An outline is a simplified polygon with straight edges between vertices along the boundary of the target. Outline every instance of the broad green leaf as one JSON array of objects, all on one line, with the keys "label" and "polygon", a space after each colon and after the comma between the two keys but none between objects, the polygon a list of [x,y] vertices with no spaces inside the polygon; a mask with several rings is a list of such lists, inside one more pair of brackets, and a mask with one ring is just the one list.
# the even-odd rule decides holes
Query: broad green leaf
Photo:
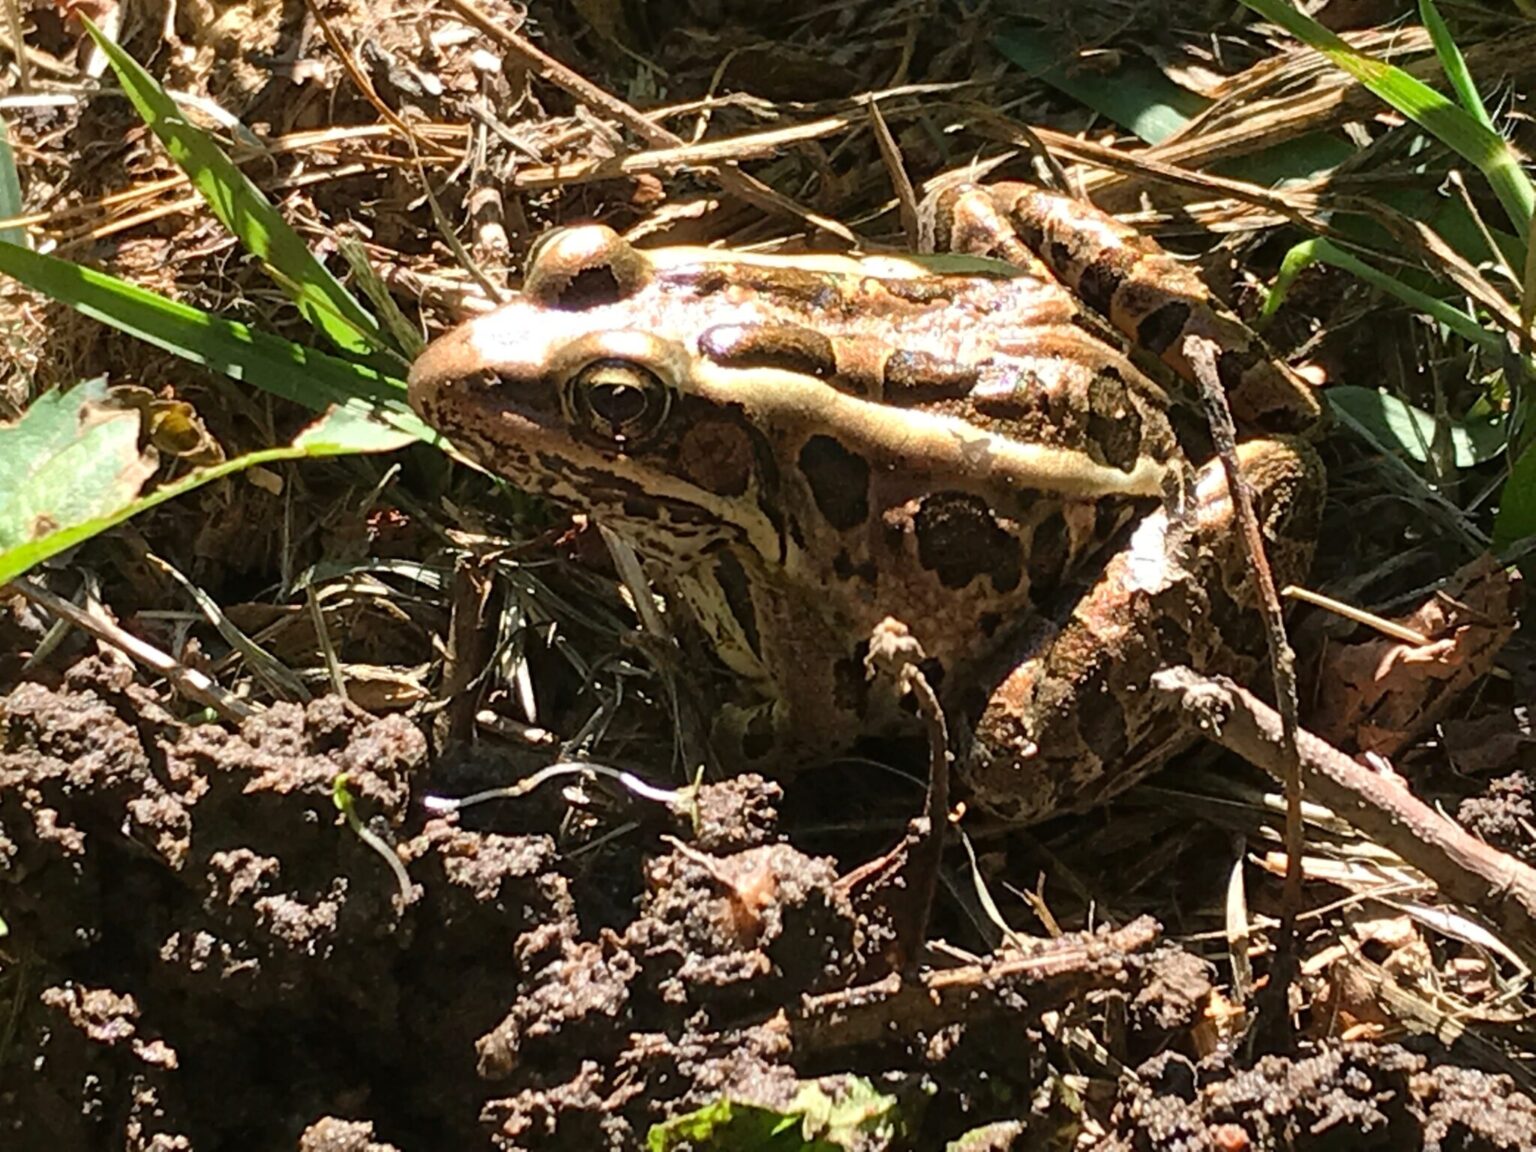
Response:
[{"label": "broad green leaf", "polygon": [[[1422,463],[1427,459],[1427,446],[1432,443],[1435,432],[1435,420],[1431,414],[1408,404],[1397,397],[1374,389],[1349,385],[1338,385],[1327,389],[1325,394],[1333,408],[1348,417],[1384,448],[1397,450],[1409,458]],[[1450,433],[1455,465],[1464,470],[1494,458],[1503,451],[1507,440],[1504,418],[1492,413],[1480,419],[1453,424]]]},{"label": "broad green leaf", "polygon": [[322,418],[305,428],[293,441],[293,446],[304,450],[306,454],[319,456],[379,453],[393,451],[406,446],[417,438],[381,420],[370,410],[350,406],[330,408]]},{"label": "broad green leaf", "polygon": [[998,50],[1013,63],[1128,130],[1148,144],[1155,144],[1171,135],[1207,106],[1208,100],[1172,82],[1155,68],[1129,56],[1121,58],[1112,70],[1096,71],[1086,63],[1073,62],[1070,48],[1042,28],[1013,28],[995,39]]},{"label": "broad green leaf", "polygon": [[309,322],[345,351],[362,355],[388,346],[367,310],[324,267],[260,191],[206,133],[193,126],[156,80],[87,18],[85,22],[88,31],[113,68],[125,94],[222,223],[262,262]]},{"label": "broad green leaf", "polygon": [[[4,118],[0,116],[0,219],[11,219],[23,215],[23,203],[19,176],[9,138],[9,128]],[[29,247],[30,242],[25,230],[19,227],[0,229],[0,241]]]},{"label": "broad green leaf", "polygon": [[1503,549],[1517,541],[1536,535],[1536,445],[1526,449],[1515,463],[1500,495],[1500,503],[1494,525],[1493,542],[1495,549]]},{"label": "broad green leaf", "polygon": [[437,435],[417,418],[406,403],[404,382],[365,365],[330,356],[163,297],[106,274],[12,245],[0,243],[0,271],[87,315],[191,361],[318,411],[333,404],[384,422],[405,435],[431,443]]},{"label": "broad green leaf", "polygon": [[835,1098],[814,1081],[803,1084],[792,1101],[782,1111],[726,1099],[716,1101],[693,1112],[652,1127],[647,1136],[647,1152],[668,1152],[686,1147],[691,1152],[843,1152],[848,1149],[875,1150],[890,1147],[902,1128],[896,1098],[878,1092],[867,1079],[847,1076],[843,1091]]},{"label": "broad green leaf", "polygon": [[133,500],[158,465],[154,453],[139,450],[140,413],[132,408],[114,408],[109,401],[104,377],[85,382],[68,392],[52,391],[39,398],[15,423],[0,426],[0,553],[43,539],[57,530],[104,515]]},{"label": "broad green leaf", "polygon": [[[378,425],[352,412],[335,409],[304,430],[292,445],[260,450],[191,473],[142,497],[134,498],[144,476],[131,486],[120,478],[98,490],[99,478],[112,475],[110,463],[82,459],[82,454],[104,446],[84,439],[91,404],[100,402],[100,380],[68,392],[45,406],[46,396],[31,406],[16,425],[0,431],[0,586],[46,560],[138,514],[210,482],[254,466],[289,460],[391,450],[410,440],[393,430],[381,435]],[[44,525],[36,513],[39,488],[27,486],[34,471],[45,476],[45,492],[72,492],[79,498],[60,514],[49,508],[50,523]],[[122,438],[136,446],[139,414],[131,410],[132,430],[114,427],[113,453],[101,452],[105,462],[122,460]],[[18,440],[6,438],[22,429]],[[74,441],[64,444],[67,433]]]}]

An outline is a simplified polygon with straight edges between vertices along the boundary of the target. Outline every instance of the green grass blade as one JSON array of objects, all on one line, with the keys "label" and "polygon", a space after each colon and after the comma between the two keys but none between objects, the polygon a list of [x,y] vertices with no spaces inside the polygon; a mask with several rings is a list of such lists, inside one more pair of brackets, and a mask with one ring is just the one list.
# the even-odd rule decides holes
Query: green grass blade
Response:
[{"label": "green grass blade", "polygon": [[353,274],[353,281],[372,305],[383,329],[387,332],[395,347],[403,354],[402,363],[407,363],[418,355],[426,344],[418,326],[412,323],[402,312],[379,273],[369,261],[364,245],[354,238],[344,236],[338,244],[339,255],[345,260]]},{"label": "green grass blade", "polygon": [[1422,127],[1483,172],[1518,234],[1523,235],[1536,207],[1536,190],[1521,168],[1518,158],[1500,135],[1436,91],[1403,70],[1365,55],[1284,0],[1241,0],[1246,5],[1322,54],[1393,108]]},{"label": "green grass blade", "polygon": [[1497,131],[1472,78],[1464,58],[1449,29],[1432,0],[1419,0],[1420,18],[1429,34],[1442,67],[1460,105],[1476,118],[1489,131]]},{"label": "green grass blade", "polygon": [[1521,351],[1528,354],[1533,344],[1533,324],[1536,320],[1536,217],[1533,217],[1527,236],[1526,256],[1521,273],[1522,286],[1520,306],[1521,336]]},{"label": "green grass blade", "polygon": [[265,264],[308,321],[344,351],[360,355],[388,347],[375,322],[358,301],[330,274],[260,191],[207,134],[192,125],[155,79],[87,19],[84,24],[112,67],[128,98],[225,227]]},{"label": "green grass blade", "polygon": [[1424,313],[1470,342],[1481,346],[1497,355],[1503,355],[1504,341],[1497,332],[1484,328],[1473,316],[1407,284],[1378,269],[1324,238],[1315,238],[1295,244],[1286,254],[1261,310],[1261,320],[1267,320],[1278,311],[1290,287],[1302,271],[1314,264],[1326,264],[1346,271],[1417,310]]},{"label": "green grass blade", "polygon": [[418,419],[405,402],[405,382],[364,365],[324,354],[158,295],[114,277],[14,245],[0,244],[0,271],[82,313],[186,359],[318,411],[334,403],[367,418],[382,421],[406,437],[435,442],[438,436]]}]

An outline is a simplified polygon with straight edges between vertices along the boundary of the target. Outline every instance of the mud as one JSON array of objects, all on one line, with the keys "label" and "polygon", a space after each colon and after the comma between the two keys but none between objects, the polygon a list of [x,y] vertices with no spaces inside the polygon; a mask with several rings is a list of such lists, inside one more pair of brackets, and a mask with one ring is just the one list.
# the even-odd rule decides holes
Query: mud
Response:
[{"label": "mud", "polygon": [[[434,816],[424,803],[440,773],[421,731],[400,716],[375,718],[335,699],[272,708],[239,730],[182,724],[120,665],[89,657],[55,687],[25,682],[3,699],[4,750],[0,757],[0,905],[5,917],[4,1145],[9,1149],[639,1148],[651,1125],[724,1096],[779,1107],[814,1079],[835,1099],[858,1073],[900,1101],[907,1135],[880,1146],[925,1148],[974,1130],[972,1147],[1050,1147],[1062,1131],[1100,1132],[1099,1148],[1523,1148],[1536,1146],[1536,1107],[1504,1077],[1457,1066],[1442,1049],[1330,1044],[1294,1059],[1195,1059],[1189,1039],[1212,1001],[1214,970],[1142,918],[1117,929],[1022,943],[985,960],[954,955],[923,983],[890,968],[888,901],[828,857],[806,855],[780,835],[778,786],[750,776],[712,786],[671,811],[631,800],[636,824],[597,873],[549,834],[506,834],[493,825],[537,822],[541,809],[502,804],[474,822]],[[341,818],[332,796],[341,773],[364,825],[409,871],[405,888],[380,853]],[[1087,1093],[1064,1090],[1063,1069],[1078,1067]]]}]

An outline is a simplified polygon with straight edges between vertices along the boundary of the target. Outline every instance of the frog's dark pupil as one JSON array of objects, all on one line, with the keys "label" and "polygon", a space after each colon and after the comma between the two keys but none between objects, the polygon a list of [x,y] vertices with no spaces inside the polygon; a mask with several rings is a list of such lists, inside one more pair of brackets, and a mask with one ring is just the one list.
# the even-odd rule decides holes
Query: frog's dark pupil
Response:
[{"label": "frog's dark pupil", "polygon": [[648,403],[646,395],[641,389],[622,383],[603,383],[593,387],[589,396],[592,411],[601,419],[616,427],[627,426],[644,415]]}]

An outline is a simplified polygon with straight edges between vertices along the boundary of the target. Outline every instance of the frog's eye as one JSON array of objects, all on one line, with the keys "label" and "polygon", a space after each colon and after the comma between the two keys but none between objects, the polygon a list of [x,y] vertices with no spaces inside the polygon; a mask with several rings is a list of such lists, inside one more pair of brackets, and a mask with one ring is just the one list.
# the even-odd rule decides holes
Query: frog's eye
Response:
[{"label": "frog's eye", "polygon": [[586,433],[623,448],[633,449],[655,434],[663,424],[670,410],[672,391],[655,371],[633,361],[606,357],[586,364],[567,380],[568,411]]}]

